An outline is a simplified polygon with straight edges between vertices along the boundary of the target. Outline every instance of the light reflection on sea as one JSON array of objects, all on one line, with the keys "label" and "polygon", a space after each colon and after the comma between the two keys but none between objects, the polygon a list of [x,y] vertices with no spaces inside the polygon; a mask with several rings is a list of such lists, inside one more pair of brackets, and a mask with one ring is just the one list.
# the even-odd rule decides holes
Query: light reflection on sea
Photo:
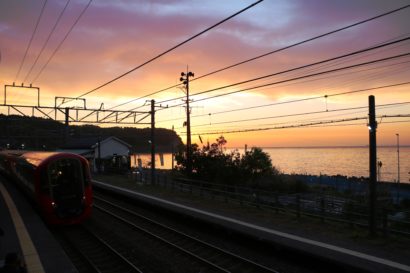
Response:
[{"label": "light reflection on sea", "polygon": [[[271,157],[273,165],[278,167],[282,172],[287,173],[309,174],[318,175],[323,174],[330,175],[359,176],[369,177],[369,149],[366,147],[343,148],[339,147],[337,148],[265,148],[264,151],[269,153]],[[377,160],[382,162],[382,166],[380,169],[380,181],[397,181],[398,175],[397,148],[392,147],[379,147],[377,151]],[[410,147],[402,147],[400,150],[400,182],[405,182],[409,183],[410,175]]]},{"label": "light reflection on sea", "polygon": [[[331,175],[336,175],[364,177],[369,177],[369,159],[367,147],[340,147],[318,148],[263,148],[271,157],[273,165],[286,174],[296,173],[294,174]],[[378,161],[382,161],[382,166],[380,169],[380,181],[396,182],[398,178],[397,147],[378,147],[377,154]],[[400,147],[400,183],[410,183],[410,147]],[[164,167],[160,163],[159,155],[156,156],[156,167],[160,169],[171,169],[172,160],[171,154],[164,154]],[[140,154],[134,158],[141,158],[144,167],[148,166],[150,159],[150,155],[144,154]],[[131,160],[132,165],[136,165],[132,155]],[[239,149],[239,152],[243,153],[243,149]]]}]

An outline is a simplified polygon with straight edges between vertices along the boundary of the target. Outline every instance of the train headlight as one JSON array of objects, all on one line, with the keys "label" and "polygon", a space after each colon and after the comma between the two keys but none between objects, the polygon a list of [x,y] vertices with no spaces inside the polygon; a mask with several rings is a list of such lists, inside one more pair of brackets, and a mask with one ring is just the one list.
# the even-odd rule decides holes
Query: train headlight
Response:
[{"label": "train headlight", "polygon": [[56,203],[54,202],[55,201],[51,202],[52,207],[55,208],[57,207]]}]

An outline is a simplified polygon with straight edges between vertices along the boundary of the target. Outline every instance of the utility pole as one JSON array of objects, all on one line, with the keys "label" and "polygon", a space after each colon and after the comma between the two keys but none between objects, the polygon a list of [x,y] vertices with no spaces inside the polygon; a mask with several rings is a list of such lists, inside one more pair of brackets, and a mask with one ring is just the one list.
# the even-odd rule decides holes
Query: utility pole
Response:
[{"label": "utility pole", "polygon": [[[171,169],[173,172],[174,168],[174,164],[175,150],[174,152],[175,148],[175,142],[173,139],[172,143],[171,152],[172,150],[171,159]],[[174,124],[172,127],[172,130],[175,134],[174,128]]]},{"label": "utility pole", "polygon": [[398,168],[397,175],[397,204],[399,204],[400,198],[400,152],[399,147],[400,149],[399,140],[399,135],[398,133],[396,134],[397,140],[397,170]]},{"label": "utility pole", "polygon": [[369,130],[369,168],[370,172],[369,181],[369,230],[370,236],[376,236],[376,197],[377,167],[377,157],[376,134],[377,124],[376,120],[375,105],[375,98],[372,94],[369,99],[369,122],[368,126]]},{"label": "utility pole", "polygon": [[189,94],[189,79],[190,77],[194,77],[194,73],[190,72],[187,69],[187,73],[181,72],[181,76],[180,81],[185,85],[186,95],[186,111],[187,117],[186,121],[187,131],[186,152],[187,166],[187,172],[189,176],[192,172],[192,151],[191,138],[190,117],[190,110],[189,101],[190,103]]},{"label": "utility pole", "polygon": [[101,166],[101,139],[102,138],[98,137],[97,148],[98,156],[97,161],[98,159],[97,170],[100,175],[102,169]]},{"label": "utility pole", "polygon": [[151,137],[150,141],[151,147],[151,184],[154,184],[156,180],[155,181],[156,176],[155,169],[155,100],[151,100]]},{"label": "utility pole", "polygon": [[67,142],[68,141],[69,131],[69,110],[70,110],[67,106],[65,109],[65,120],[64,137],[64,142]]}]

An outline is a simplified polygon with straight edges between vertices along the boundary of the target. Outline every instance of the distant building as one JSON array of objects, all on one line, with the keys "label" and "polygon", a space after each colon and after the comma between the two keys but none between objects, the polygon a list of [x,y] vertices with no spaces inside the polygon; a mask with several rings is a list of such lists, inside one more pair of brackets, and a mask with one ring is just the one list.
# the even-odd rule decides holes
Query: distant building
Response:
[{"label": "distant building", "polygon": [[66,144],[58,150],[61,151],[69,152],[81,155],[88,159],[92,172],[127,172],[130,168],[130,158],[129,156],[131,145],[118,138],[112,136],[107,138],[91,137],[73,138],[68,140]]}]

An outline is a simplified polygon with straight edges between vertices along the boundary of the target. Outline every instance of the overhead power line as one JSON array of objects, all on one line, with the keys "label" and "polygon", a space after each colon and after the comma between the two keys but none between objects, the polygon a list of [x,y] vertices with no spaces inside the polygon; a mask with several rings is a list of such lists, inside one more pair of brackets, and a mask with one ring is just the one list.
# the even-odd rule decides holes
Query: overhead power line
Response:
[{"label": "overhead power line", "polygon": [[85,96],[98,90],[118,80],[123,77],[144,66],[159,58],[172,51],[181,46],[198,37],[212,29],[240,14],[249,9],[262,2],[264,0],[260,0],[250,5],[217,23],[209,27],[195,35],[187,39],[173,47],[156,56],[141,64],[126,72],[107,82],[89,91],[82,94],[77,97],[78,98]]},{"label": "overhead power line", "polygon": [[45,0],[42,7],[40,14],[38,18],[33,32],[30,39],[29,43],[27,47],[23,58],[16,75],[15,78],[14,82],[16,82],[18,78],[24,63],[27,56],[28,52],[30,48],[34,37],[37,31],[39,23],[40,22],[48,0]]},{"label": "overhead power line", "polygon": [[204,132],[193,134],[191,135],[208,135],[221,134],[240,133],[251,132],[260,131],[264,131],[278,129],[282,129],[295,128],[312,126],[317,125],[334,123],[352,121],[361,120],[365,120],[368,118],[366,117],[357,117],[355,118],[351,118],[335,120],[327,121],[322,121],[307,123],[297,124],[291,125],[279,126],[260,128],[247,129],[231,130],[222,131]]},{"label": "overhead power line", "polygon": [[[344,123],[328,124],[314,125],[308,126],[306,127],[314,128],[333,127],[352,126],[362,126],[367,124],[367,122],[361,122],[357,123]],[[377,123],[379,124],[389,124],[402,123],[406,123],[410,122],[410,120],[396,120],[394,121],[385,121]],[[199,135],[203,135],[205,134],[199,133],[197,134]]]},{"label": "overhead power line", "polygon": [[[366,122],[364,122],[359,123],[354,123],[332,124],[316,125],[308,126],[312,128],[316,128],[321,127],[319,128],[328,127],[334,127],[351,126],[361,126],[366,125]],[[399,121],[384,121],[383,124],[404,123],[410,122],[410,120],[401,120]]]},{"label": "overhead power line", "polygon": [[[391,42],[386,43],[368,48],[356,51],[346,54],[316,62],[301,66],[274,73],[239,82],[203,91],[192,94],[191,97],[208,93],[224,89],[231,87],[264,79],[303,69],[306,68],[325,63],[348,57],[377,49],[409,40],[410,40],[410,36],[405,38],[401,39]],[[176,98],[169,99],[159,102],[157,102],[161,104],[167,102],[184,98],[185,97],[178,97]],[[320,72],[316,74],[323,73]]]},{"label": "overhead power line", "polygon": [[[276,85],[283,83],[309,78],[322,75],[341,71],[358,67],[363,66],[369,65],[386,61],[404,57],[409,56],[410,52],[401,54],[371,61],[357,64],[340,68],[325,71],[306,75],[289,79],[274,82],[257,86],[252,87],[234,91],[213,96],[195,100],[190,103],[192,103],[206,100],[238,93],[246,91],[250,91],[256,89]],[[176,105],[170,106],[166,109],[183,105],[184,104],[178,104]],[[199,93],[196,93],[191,96],[199,95]]]},{"label": "overhead power line", "polygon": [[[245,110],[255,108],[266,107],[270,106],[277,105],[277,103],[272,103],[274,104],[260,105],[256,106],[247,108],[239,108],[236,110],[229,110],[212,113],[201,114],[192,116],[193,117],[207,116],[211,117],[211,115],[215,115],[220,113],[224,113]],[[290,83],[286,85],[280,85],[283,86],[288,86],[294,84],[298,84],[308,82],[316,81],[330,78],[331,77],[338,77],[348,75],[352,72],[348,72],[343,74],[339,74],[335,76],[331,75],[318,78],[303,80],[305,81],[300,81],[296,83]],[[355,72],[356,74],[360,72],[375,70],[388,67],[400,65],[409,63],[410,60],[405,61],[381,66],[359,70]],[[368,90],[372,90],[380,88],[391,87],[402,85],[408,83],[400,83],[394,84],[388,86],[384,86],[362,90],[354,91],[344,92],[340,95],[346,94],[366,91]],[[181,117],[179,118],[174,118],[165,120],[157,121],[159,123],[163,122],[181,120],[186,118]],[[129,110],[132,111],[139,109],[145,106],[147,104],[145,103],[142,105]],[[405,71],[401,67],[399,71],[394,71],[388,72],[392,75],[392,72],[397,73]],[[326,95],[318,96],[317,99],[322,98],[326,98]],[[387,73],[383,72],[383,78]],[[381,75],[378,75],[377,78],[380,79]],[[300,100],[292,101],[290,102],[297,102]],[[173,108],[179,105],[174,105]],[[314,99],[317,97],[313,97],[312,99]],[[282,102],[278,104],[283,104]],[[306,98],[309,100],[310,98]],[[109,108],[110,110],[113,108]],[[164,107],[167,108],[168,106]],[[307,99],[302,99],[305,100]],[[283,102],[286,103],[288,102]]]},{"label": "overhead power line", "polygon": [[[298,42],[285,47],[268,52],[237,63],[227,66],[197,77],[191,81],[198,80],[211,75],[233,68],[238,66],[279,52],[313,41],[338,32],[357,26],[376,19],[392,14],[410,7],[410,5],[406,5],[397,9],[392,10],[376,16],[354,23],[320,35],[304,40]],[[109,109],[111,109],[125,105],[144,98],[154,95],[158,94],[176,87],[180,86],[182,84],[178,84],[153,92],[148,94],[125,102],[114,106]]]},{"label": "overhead power line", "polygon": [[[196,133],[191,135],[208,135],[238,133],[252,132],[261,131],[265,131],[279,129],[286,129],[306,127],[318,127],[318,125],[323,125],[327,124],[340,123],[351,121],[363,120],[367,120],[369,118],[366,116],[363,117],[359,117],[342,119],[334,120],[320,121],[307,123],[295,124],[293,125],[279,126],[260,128],[232,130],[220,131],[206,132]],[[403,115],[385,115],[377,116],[377,118],[399,118],[410,117],[410,114],[405,114]]]},{"label": "overhead power line", "polygon": [[[264,117],[245,119],[227,121],[219,122],[212,123],[211,125],[215,125],[225,124],[236,123],[240,123],[245,122],[262,120],[288,117],[303,116],[310,115],[327,113],[345,111],[353,110],[364,109],[368,108],[368,106],[362,106],[358,107],[353,107],[345,108],[333,109],[329,110],[329,109],[318,111],[307,112],[290,114]],[[380,107],[393,106],[410,104],[410,102],[401,102],[403,103],[399,103],[381,104],[376,106],[376,107]],[[211,124],[208,123],[206,124],[202,124],[191,127],[208,126]]]},{"label": "overhead power line", "polygon": [[69,4],[71,0],[68,0],[65,5],[63,9],[60,13],[57,19],[48,36],[40,51],[37,55],[36,59],[35,60],[25,77],[23,81],[23,82],[27,82],[26,81],[30,75],[33,69],[37,63],[45,48],[50,40],[50,39],[59,23]]},{"label": "overhead power line", "polygon": [[[328,95],[327,94],[323,95],[310,97],[299,99],[291,100],[280,102],[266,104],[253,106],[249,107],[245,107],[228,110],[211,113],[205,114],[196,115],[190,116],[194,118],[197,117],[209,116],[234,112],[254,109],[274,106],[293,103],[302,102],[311,100],[322,99],[328,97],[332,97],[336,96],[352,94],[362,92],[387,88],[410,84],[410,80],[409,82],[406,82],[376,87],[357,90],[349,91],[345,92],[335,93]],[[182,118],[172,119],[157,121],[157,123],[172,121],[176,120],[185,119],[184,117]]]},{"label": "overhead power line", "polygon": [[[298,77],[293,78],[271,83],[266,84],[252,87],[227,93],[217,95],[196,100],[191,102],[192,103],[228,95],[232,94],[246,91],[250,91],[254,89],[261,88],[278,84],[295,81],[301,79],[313,77],[318,76],[324,74],[328,74],[339,71],[367,65],[403,57],[410,55],[410,53],[405,53],[407,54],[402,54],[372,61],[353,65],[336,69],[330,70]],[[311,98],[302,99],[302,101],[312,99],[324,98],[327,96],[334,96],[347,94],[361,92],[369,90],[373,90],[373,87],[368,89],[351,91],[339,93],[328,95],[319,96]],[[407,84],[410,82],[403,82],[405,83],[400,83],[387,86],[375,87],[375,89],[398,86]],[[158,111],[172,108],[180,106],[186,104],[184,103],[165,107],[156,111]],[[157,122],[161,122],[179,120],[182,118],[175,118],[166,120],[158,121]],[[289,101],[289,103],[294,102],[298,102],[299,100]],[[210,114],[203,114],[202,116],[206,116],[206,115],[210,116]],[[288,103],[284,102],[282,103],[276,103],[279,104]],[[269,104],[265,106],[270,106]],[[225,112],[230,112],[229,110]],[[222,113],[226,111],[221,111]],[[271,105],[275,105],[275,103]]]},{"label": "overhead power line", "polygon": [[[336,117],[346,117],[358,114],[363,114],[368,112],[368,108],[369,107],[365,106],[360,109],[349,109],[345,111],[340,111],[336,114],[327,115],[328,111],[322,113],[326,113],[326,115],[318,117],[309,117],[303,118],[298,120],[298,122],[313,122],[319,120],[323,120],[323,118],[329,119],[333,119]],[[240,129],[260,127],[274,126],[286,124],[291,124],[295,122],[294,120],[288,120],[286,121],[278,121],[273,123],[271,122],[260,124],[239,124],[233,125],[235,124],[229,125],[225,124],[222,126],[224,130],[228,130],[228,127],[231,127],[235,129]],[[409,103],[399,104],[394,103],[385,105],[378,105],[377,108],[378,111],[383,110],[394,107],[396,108],[404,106],[407,106],[410,102]],[[183,129],[183,127],[179,128],[175,128],[174,130]],[[209,126],[213,126],[215,124],[210,123]],[[341,114],[340,112],[345,112]],[[305,115],[308,116],[310,115]]]},{"label": "overhead power line", "polygon": [[53,52],[45,63],[31,82],[32,83],[34,83],[42,73],[46,67],[50,62],[57,52],[61,47],[77,24],[91,4],[93,0],[89,0],[88,4],[87,4],[77,18],[68,31],[64,37]]},{"label": "overhead power line", "polygon": [[[331,94],[329,95],[325,94],[325,95],[288,101],[257,106],[240,108],[231,110],[222,111],[214,113],[203,114],[194,116],[192,117],[208,116],[225,113],[251,109],[271,106],[290,103],[305,101],[310,100],[330,97],[335,96],[344,95],[367,91],[380,89],[390,87],[392,87],[409,84],[410,82],[404,82],[400,83],[377,87],[358,90],[344,92]],[[289,82],[304,78],[308,78],[319,75],[329,73],[354,67],[359,66],[371,64],[396,58],[398,56],[394,56],[383,59],[376,60],[369,62],[354,65],[333,70],[331,70],[305,76],[293,78],[285,80],[278,82],[271,83],[261,86],[252,87],[245,89],[222,94],[193,101],[193,102],[197,102],[218,97],[228,95],[235,93],[246,91],[254,89],[282,83]],[[174,118],[165,120],[157,121],[158,123],[165,122],[180,120],[185,118]],[[165,108],[159,109],[158,111],[176,107],[180,106],[185,104],[178,104],[176,105],[168,106]],[[403,57],[402,55],[398,55],[399,57]],[[405,54],[406,57],[409,53]],[[132,110],[138,109],[137,107]]]},{"label": "overhead power line", "polygon": [[267,56],[287,49],[306,43],[326,36],[345,30],[359,25],[368,22],[385,16],[402,10],[410,7],[410,5],[407,5],[391,11],[390,11],[356,23],[337,29],[317,36],[301,41],[285,47],[260,55],[232,65],[219,69],[201,76],[197,77],[195,80],[201,79],[201,78],[212,75],[219,72],[247,63]]}]

